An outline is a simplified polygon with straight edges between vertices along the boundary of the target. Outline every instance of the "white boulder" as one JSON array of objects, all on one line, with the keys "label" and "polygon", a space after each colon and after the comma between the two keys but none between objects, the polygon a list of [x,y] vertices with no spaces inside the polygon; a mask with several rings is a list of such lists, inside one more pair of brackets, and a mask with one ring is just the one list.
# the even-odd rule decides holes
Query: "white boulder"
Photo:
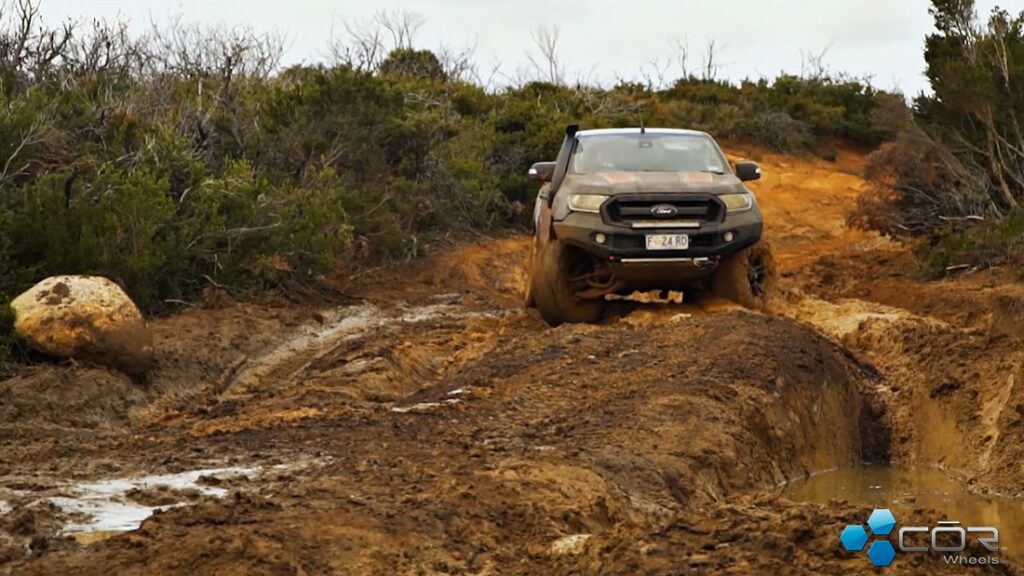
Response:
[{"label": "white boulder", "polygon": [[11,304],[15,317],[14,331],[33,348],[48,355],[89,361],[114,368],[133,375],[142,375],[152,367],[155,359],[152,335],[139,309],[117,284],[103,277],[78,276],[56,276],[44,280],[15,299]]}]

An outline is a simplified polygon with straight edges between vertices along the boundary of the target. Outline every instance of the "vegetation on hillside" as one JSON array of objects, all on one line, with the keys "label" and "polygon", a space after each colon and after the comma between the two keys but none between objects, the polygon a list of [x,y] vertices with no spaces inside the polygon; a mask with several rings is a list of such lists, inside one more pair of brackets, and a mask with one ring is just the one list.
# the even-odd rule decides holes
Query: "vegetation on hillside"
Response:
[{"label": "vegetation on hillside", "polygon": [[1024,12],[1015,16],[997,7],[984,22],[978,18],[974,0],[932,0],[936,31],[926,40],[927,75],[934,93],[917,97],[912,112],[895,112],[885,118],[885,124],[898,136],[875,152],[868,162],[867,174],[877,185],[875,193],[865,197],[854,222],[891,235],[918,240],[921,254],[933,272],[972,269],[1010,261],[1021,262],[1024,250],[1024,127]]},{"label": "vegetation on hillside", "polygon": [[202,29],[179,25],[136,38],[120,23],[70,24],[54,28],[40,21],[35,4],[19,0],[0,19],[0,303],[47,276],[64,273],[99,274],[117,280],[148,312],[161,312],[212,287],[243,295],[314,287],[321,275],[378,260],[419,256],[437,237],[526,225],[536,186],[524,176],[531,162],[547,159],[557,150],[564,124],[578,122],[590,127],[636,125],[642,115],[648,125],[692,127],[790,152],[824,151],[837,138],[873,147],[888,136],[873,125],[875,112],[894,98],[861,81],[818,74],[733,83],[715,79],[712,67],[657,88],[650,82],[623,82],[609,88],[561,82],[551,35],[546,56],[554,74],[487,89],[474,77],[471,55],[418,49],[413,43],[417,23],[411,18],[382,17],[334,48],[333,62],[282,69],[278,40],[246,30]]}]

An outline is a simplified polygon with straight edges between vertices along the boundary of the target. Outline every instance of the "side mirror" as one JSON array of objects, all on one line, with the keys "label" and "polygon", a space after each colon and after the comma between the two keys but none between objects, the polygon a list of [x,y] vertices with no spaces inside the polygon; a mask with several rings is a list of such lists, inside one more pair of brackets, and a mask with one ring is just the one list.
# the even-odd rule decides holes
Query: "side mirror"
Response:
[{"label": "side mirror", "polygon": [[762,176],[761,168],[756,163],[742,162],[735,163],[735,172],[737,177],[743,182],[750,181],[759,180]]},{"label": "side mirror", "polygon": [[546,183],[551,182],[555,171],[556,166],[556,162],[537,162],[529,170],[528,174],[530,178]]}]

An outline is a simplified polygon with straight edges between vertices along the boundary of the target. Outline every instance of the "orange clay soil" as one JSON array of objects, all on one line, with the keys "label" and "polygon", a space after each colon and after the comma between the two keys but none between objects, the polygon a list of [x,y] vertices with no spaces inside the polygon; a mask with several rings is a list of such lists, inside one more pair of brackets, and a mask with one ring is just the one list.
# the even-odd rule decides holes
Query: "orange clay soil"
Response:
[{"label": "orange clay soil", "polygon": [[[874,574],[865,558],[840,551],[836,540],[844,524],[864,521],[869,510],[840,501],[824,506],[786,501],[775,487],[809,473],[870,460],[946,468],[974,490],[1016,495],[1021,489],[1024,395],[1015,390],[1024,360],[1018,327],[1024,288],[989,276],[937,283],[920,281],[906,248],[844,224],[865,184],[858,176],[861,157],[844,152],[834,164],[740,150],[761,160],[766,178],[754,184],[777,255],[784,292],[768,315],[751,313],[723,300],[669,305],[617,301],[601,325],[551,328],[519,306],[529,242],[522,237],[481,240],[407,266],[365,275],[346,290],[366,297],[350,305],[320,309],[235,305],[216,310],[198,309],[154,322],[160,367],[144,382],[83,365],[38,365],[0,384],[0,574],[277,575],[362,574]],[[243,467],[240,475],[201,478],[198,485],[221,492],[138,489],[122,496],[124,502],[151,505],[184,502],[149,518],[135,531],[73,538],[62,531],[89,518],[60,509],[51,498],[74,494],[73,483],[224,467]],[[904,574],[960,573],[933,554],[898,556],[894,570]],[[941,512],[918,510],[921,523],[939,519]],[[1018,573],[1008,558],[992,571]]]}]

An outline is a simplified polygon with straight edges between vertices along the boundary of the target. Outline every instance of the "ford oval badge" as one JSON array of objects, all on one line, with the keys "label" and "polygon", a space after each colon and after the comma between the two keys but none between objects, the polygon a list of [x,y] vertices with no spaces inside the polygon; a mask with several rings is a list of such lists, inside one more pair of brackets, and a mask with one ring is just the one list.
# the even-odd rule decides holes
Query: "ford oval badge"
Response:
[{"label": "ford oval badge", "polygon": [[659,204],[651,207],[651,214],[656,217],[663,218],[673,217],[679,212],[675,206],[668,204]]}]

